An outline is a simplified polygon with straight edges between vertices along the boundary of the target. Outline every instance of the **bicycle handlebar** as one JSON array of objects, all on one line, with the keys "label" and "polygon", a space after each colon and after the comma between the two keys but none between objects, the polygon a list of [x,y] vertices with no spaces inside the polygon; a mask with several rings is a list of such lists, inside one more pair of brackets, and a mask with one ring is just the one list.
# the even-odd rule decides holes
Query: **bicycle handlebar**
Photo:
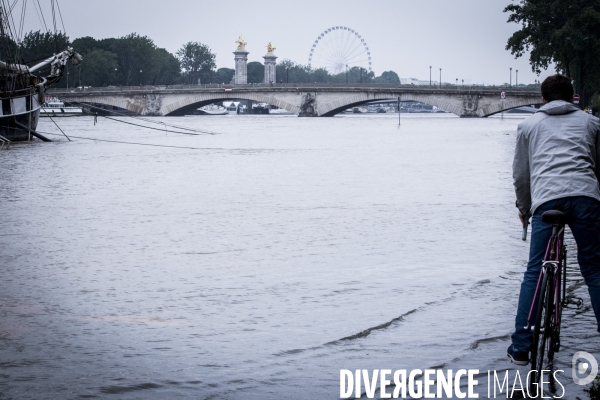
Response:
[{"label": "bicycle handlebar", "polygon": [[522,240],[525,241],[526,241],[527,237],[528,226],[529,224],[527,221],[523,227],[522,236]]}]

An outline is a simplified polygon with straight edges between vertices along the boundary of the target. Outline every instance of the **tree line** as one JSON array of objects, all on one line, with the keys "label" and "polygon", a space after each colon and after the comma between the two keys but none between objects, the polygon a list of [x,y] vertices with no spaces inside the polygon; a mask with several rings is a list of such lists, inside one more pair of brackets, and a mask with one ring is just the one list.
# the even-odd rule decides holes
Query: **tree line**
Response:
[{"label": "tree line", "polygon": [[[77,67],[69,65],[57,87],[67,87],[90,86],[94,87],[113,86],[196,84],[230,84],[233,78],[234,68],[217,68],[215,60],[216,55],[207,45],[192,41],[186,43],[174,54],[158,46],[148,37],[134,33],[118,38],[96,39],[88,36],[79,38],[72,41],[62,32],[54,33],[38,31],[30,31],[19,44],[15,44],[23,63],[32,65],[70,46],[83,56],[83,62]],[[286,59],[277,64],[277,83],[366,83],[399,84],[400,80],[396,72],[388,71],[376,77],[374,73],[360,67],[352,67],[346,72],[338,74],[331,74],[324,68],[313,69]],[[248,83],[262,83],[264,79],[264,65],[259,62],[251,62],[247,64]]]},{"label": "tree line", "polygon": [[539,73],[554,64],[557,70],[571,79],[574,83],[575,92],[581,95],[580,106],[585,107],[591,104],[597,113],[600,109],[600,0],[523,0],[506,6],[504,12],[509,13],[508,22],[519,23],[522,27],[509,38],[506,47],[517,59],[529,51],[529,60],[533,72]]}]

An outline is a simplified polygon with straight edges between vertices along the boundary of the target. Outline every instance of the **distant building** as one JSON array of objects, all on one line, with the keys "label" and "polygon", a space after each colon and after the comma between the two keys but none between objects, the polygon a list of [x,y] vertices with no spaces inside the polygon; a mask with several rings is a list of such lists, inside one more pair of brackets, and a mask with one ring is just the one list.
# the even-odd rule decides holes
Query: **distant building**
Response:
[{"label": "distant building", "polygon": [[400,78],[400,83],[403,85],[429,85],[430,83],[430,81],[422,81],[415,78]]}]

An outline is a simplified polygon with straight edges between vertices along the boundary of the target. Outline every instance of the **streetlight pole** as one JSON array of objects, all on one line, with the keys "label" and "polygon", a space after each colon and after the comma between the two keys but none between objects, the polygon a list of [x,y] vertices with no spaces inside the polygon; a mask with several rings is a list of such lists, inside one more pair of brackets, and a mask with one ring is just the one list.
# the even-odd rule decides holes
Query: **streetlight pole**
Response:
[{"label": "streetlight pole", "polygon": [[518,87],[518,70],[516,70],[516,85],[514,86]]},{"label": "streetlight pole", "polygon": [[432,70],[432,66],[429,66],[430,70],[430,89],[432,85],[432,73],[431,75]]},{"label": "streetlight pole", "polygon": [[441,76],[442,68],[439,68],[440,74],[440,88],[441,90],[442,82]]},{"label": "streetlight pole", "polygon": [[509,87],[512,87],[512,67],[510,67],[510,76]]},{"label": "streetlight pole", "polygon": [[140,70],[140,88],[142,85],[142,70]]},{"label": "streetlight pole", "polygon": [[458,87],[458,78],[456,78],[456,82],[455,86]]},{"label": "streetlight pole", "polygon": [[346,84],[348,84],[348,66],[346,63]]},{"label": "streetlight pole", "polygon": [[289,67],[286,67],[286,83],[289,83]]}]

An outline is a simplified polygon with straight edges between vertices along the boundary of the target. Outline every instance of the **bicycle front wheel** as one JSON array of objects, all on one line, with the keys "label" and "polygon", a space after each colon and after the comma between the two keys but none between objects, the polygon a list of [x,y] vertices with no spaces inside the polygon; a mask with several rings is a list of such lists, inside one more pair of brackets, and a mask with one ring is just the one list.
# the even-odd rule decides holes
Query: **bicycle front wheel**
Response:
[{"label": "bicycle front wheel", "polygon": [[[550,348],[550,342],[552,337],[554,313],[554,283],[552,271],[549,267],[544,275],[540,289],[540,296],[537,309],[536,323],[534,329],[531,359],[531,380],[530,384],[535,392],[539,390],[541,382],[541,372],[545,367],[544,362],[552,361],[547,358],[546,350]],[[532,384],[536,384],[535,388]]]}]

